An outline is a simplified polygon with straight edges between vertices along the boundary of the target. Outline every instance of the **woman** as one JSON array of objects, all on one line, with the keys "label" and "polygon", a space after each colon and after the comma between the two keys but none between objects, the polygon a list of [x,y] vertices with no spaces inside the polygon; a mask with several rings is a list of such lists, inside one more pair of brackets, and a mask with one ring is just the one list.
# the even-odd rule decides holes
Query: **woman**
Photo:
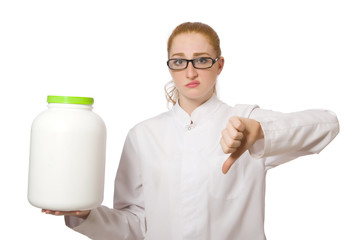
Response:
[{"label": "woman", "polygon": [[131,129],[126,139],[115,182],[114,209],[103,206],[89,211],[64,212],[44,210],[44,212],[57,215],[66,215],[66,224],[75,230],[93,239],[140,239],[159,240],[182,239],[229,240],[236,239],[265,240],[264,227],[265,176],[268,169],[303,155],[318,153],[339,133],[338,119],[330,111],[314,110],[285,114],[264,110],[255,105],[238,105],[232,108],[223,103],[216,97],[215,88],[217,77],[222,71],[224,63],[217,34],[210,26],[200,23],[185,23],[178,26],[171,35],[168,42],[168,65],[174,86],[167,94],[168,100],[175,104],[171,110],[138,124]]}]

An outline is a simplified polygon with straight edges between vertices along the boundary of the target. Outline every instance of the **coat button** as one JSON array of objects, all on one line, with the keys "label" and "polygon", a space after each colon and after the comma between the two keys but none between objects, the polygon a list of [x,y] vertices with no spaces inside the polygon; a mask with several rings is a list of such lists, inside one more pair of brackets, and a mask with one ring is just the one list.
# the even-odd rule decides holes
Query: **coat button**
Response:
[{"label": "coat button", "polygon": [[185,128],[185,129],[189,131],[193,129],[194,127],[194,125],[192,124],[188,124],[190,125],[186,125]]}]

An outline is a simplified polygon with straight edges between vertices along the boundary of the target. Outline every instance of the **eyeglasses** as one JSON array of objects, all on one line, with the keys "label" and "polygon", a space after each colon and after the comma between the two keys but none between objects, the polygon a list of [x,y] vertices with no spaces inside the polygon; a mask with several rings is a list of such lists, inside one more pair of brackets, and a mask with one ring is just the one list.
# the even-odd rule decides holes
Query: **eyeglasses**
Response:
[{"label": "eyeglasses", "polygon": [[167,63],[168,67],[172,70],[182,70],[187,68],[189,63],[190,62],[191,62],[194,68],[197,69],[207,69],[212,67],[219,59],[219,58],[212,59],[211,57],[201,57],[199,58],[191,59],[173,58],[168,60]]}]

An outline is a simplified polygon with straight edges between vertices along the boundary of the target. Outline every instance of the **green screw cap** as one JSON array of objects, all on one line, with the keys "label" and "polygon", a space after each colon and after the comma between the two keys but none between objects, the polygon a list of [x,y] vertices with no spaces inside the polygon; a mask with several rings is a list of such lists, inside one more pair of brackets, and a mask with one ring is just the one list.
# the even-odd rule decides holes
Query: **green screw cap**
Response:
[{"label": "green screw cap", "polygon": [[85,97],[64,96],[55,96],[49,95],[51,96],[47,96],[47,102],[50,103],[55,103],[74,104],[78,104],[91,105],[94,103],[94,99],[93,98]]}]

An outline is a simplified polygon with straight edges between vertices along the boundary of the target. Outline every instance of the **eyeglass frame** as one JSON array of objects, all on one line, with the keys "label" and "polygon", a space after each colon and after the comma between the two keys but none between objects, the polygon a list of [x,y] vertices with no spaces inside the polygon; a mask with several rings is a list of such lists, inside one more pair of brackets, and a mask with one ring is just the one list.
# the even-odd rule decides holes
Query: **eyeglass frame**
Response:
[{"label": "eyeglass frame", "polygon": [[[187,68],[190,61],[192,64],[192,65],[195,69],[199,69],[203,70],[204,69],[208,69],[212,67],[220,58],[221,57],[218,57],[214,59],[210,57],[197,57],[199,58],[190,59],[178,58],[174,58],[168,59],[167,64],[167,65],[169,68],[169,69],[177,71],[179,70],[183,70]],[[211,59],[212,61],[212,63],[210,67],[203,68],[195,67],[194,61],[201,58]],[[176,69],[170,67],[169,62],[172,60],[185,60],[186,62],[186,66],[184,68]]]}]

